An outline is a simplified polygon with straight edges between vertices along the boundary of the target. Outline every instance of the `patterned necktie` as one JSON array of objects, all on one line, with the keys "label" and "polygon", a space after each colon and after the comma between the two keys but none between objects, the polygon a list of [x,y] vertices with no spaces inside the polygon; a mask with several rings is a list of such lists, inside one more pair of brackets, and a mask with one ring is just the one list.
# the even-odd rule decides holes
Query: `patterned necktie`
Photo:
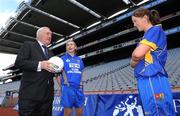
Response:
[{"label": "patterned necktie", "polygon": [[44,53],[47,59],[48,57],[48,48],[44,45],[42,45],[43,49],[44,49]]}]

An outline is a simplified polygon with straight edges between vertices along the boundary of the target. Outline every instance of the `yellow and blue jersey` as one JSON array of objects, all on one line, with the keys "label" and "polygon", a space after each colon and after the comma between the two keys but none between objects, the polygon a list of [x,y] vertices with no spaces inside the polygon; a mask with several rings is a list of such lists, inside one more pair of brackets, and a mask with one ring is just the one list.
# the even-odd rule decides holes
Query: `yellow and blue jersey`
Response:
[{"label": "yellow and blue jersey", "polygon": [[166,37],[165,33],[162,28],[161,25],[156,25],[154,26],[153,26],[145,32],[143,37],[139,44],[144,44],[150,46],[151,48],[145,55],[143,59],[141,59],[139,63],[136,66],[134,71],[135,77],[139,77],[140,76],[146,77],[153,76],[157,74],[161,74],[165,76],[167,76],[167,74],[164,68],[167,58],[167,46]]},{"label": "yellow and blue jersey", "polygon": [[[84,65],[82,59],[76,55],[72,56],[67,53],[65,55],[61,57],[64,63],[64,69],[67,79],[68,82],[70,86],[79,87],[80,85],[81,78],[82,76],[82,72],[84,68]],[[62,79],[62,85],[64,82],[63,77]]]}]

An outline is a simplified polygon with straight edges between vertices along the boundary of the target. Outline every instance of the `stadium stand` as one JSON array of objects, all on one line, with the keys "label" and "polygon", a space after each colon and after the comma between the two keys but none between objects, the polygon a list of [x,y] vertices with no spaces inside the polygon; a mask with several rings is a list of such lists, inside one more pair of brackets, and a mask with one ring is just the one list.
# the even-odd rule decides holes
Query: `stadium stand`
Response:
[{"label": "stadium stand", "polygon": [[[130,88],[136,88],[136,81],[133,75],[133,71],[129,64],[130,59],[128,58],[126,59],[120,60],[98,65],[98,66],[89,67],[88,66],[86,70],[85,68],[83,81],[84,83],[85,91],[96,91],[115,90],[126,90]],[[176,48],[168,51],[168,57],[166,65],[166,67],[165,67],[169,75],[170,82],[171,82],[173,86],[179,86],[180,82],[179,78],[180,74],[180,59],[179,51],[180,53],[180,48]]]},{"label": "stadium stand", "polygon": [[[136,80],[133,75],[133,70],[130,66],[129,63],[130,59],[128,58],[120,60],[100,64],[99,65],[89,66],[84,69],[84,74],[83,72],[84,77],[82,81],[83,81],[84,85],[84,90],[87,91],[104,91],[109,90],[107,91],[114,90],[122,90],[135,89],[136,87]],[[180,86],[180,78],[179,80],[180,74],[180,56],[179,51],[180,53],[180,48],[176,48],[174,49],[168,50],[168,58],[167,60],[166,67],[165,67],[169,75],[169,77],[170,81],[173,86]],[[0,93],[4,93],[7,91],[12,91],[16,90],[18,91],[20,83],[20,81],[17,81],[9,83],[0,85]],[[59,88],[58,84],[57,84],[55,78],[54,80],[55,84],[54,86],[57,91]]]}]

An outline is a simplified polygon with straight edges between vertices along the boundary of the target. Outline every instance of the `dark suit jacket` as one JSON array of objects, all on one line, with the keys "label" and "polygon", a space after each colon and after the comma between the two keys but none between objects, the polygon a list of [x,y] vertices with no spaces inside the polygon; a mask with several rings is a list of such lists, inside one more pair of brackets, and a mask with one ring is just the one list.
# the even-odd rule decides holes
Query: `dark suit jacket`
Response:
[{"label": "dark suit jacket", "polygon": [[[19,68],[23,70],[23,74],[21,79],[21,83],[19,91],[19,99],[28,99],[42,101],[49,100],[53,100],[54,96],[54,86],[53,77],[54,75],[45,70],[41,70],[40,72],[37,72],[38,62],[40,61],[47,60],[47,59],[44,54],[42,49],[37,41],[36,42],[32,42],[28,41],[29,42],[24,42],[24,45],[21,47],[20,52],[19,52],[15,62],[15,67]],[[53,53],[50,51],[48,51],[48,56],[49,58],[53,56]]]}]

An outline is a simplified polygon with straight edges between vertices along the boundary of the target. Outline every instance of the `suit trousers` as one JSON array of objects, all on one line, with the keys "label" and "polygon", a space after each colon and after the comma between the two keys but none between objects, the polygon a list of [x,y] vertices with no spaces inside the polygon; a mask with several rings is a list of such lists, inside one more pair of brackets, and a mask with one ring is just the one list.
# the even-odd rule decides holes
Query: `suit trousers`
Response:
[{"label": "suit trousers", "polygon": [[52,102],[54,101],[50,100],[42,101],[26,100],[19,100],[19,116],[52,116]]}]

